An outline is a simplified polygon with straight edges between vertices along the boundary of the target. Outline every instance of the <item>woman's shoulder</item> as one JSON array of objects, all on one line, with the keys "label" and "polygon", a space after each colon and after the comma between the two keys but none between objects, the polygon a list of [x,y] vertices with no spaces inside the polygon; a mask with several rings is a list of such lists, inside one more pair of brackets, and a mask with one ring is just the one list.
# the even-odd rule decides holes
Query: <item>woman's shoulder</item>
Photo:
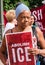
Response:
[{"label": "woman's shoulder", "polygon": [[39,27],[36,27],[36,31],[39,33],[43,34],[43,33]]}]

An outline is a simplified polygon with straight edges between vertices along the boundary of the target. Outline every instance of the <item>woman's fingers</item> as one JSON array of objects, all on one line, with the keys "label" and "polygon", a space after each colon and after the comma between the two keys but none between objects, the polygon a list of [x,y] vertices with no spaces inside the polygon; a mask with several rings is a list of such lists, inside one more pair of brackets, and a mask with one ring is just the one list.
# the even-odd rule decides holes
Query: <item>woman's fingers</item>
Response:
[{"label": "woman's fingers", "polygon": [[30,54],[37,55],[39,53],[39,49],[33,48],[32,48],[28,50]]}]

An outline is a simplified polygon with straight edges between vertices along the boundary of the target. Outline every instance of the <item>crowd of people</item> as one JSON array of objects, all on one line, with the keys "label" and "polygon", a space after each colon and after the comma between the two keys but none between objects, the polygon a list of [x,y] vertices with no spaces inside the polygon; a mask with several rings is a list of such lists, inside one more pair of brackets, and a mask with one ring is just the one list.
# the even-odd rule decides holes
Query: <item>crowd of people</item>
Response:
[{"label": "crowd of people", "polygon": [[[8,64],[8,61],[7,60],[8,58],[7,58],[6,39],[5,39],[5,34],[7,34],[7,33],[15,33],[15,32],[30,32],[30,30],[33,36],[33,38],[36,37],[36,41],[38,42],[36,44],[37,44],[37,47],[35,47],[35,45],[34,45],[34,48],[32,48],[28,50],[29,52],[30,53],[39,57],[42,56],[42,57],[45,57],[45,39],[44,39],[43,32],[40,30],[40,28],[38,27],[38,25],[36,25],[34,20],[34,16],[31,13],[30,9],[25,4],[21,3],[17,5],[17,6],[15,10],[10,10],[6,13],[6,17],[8,21],[8,23],[6,24],[5,30],[4,30],[4,33],[3,33],[2,45],[0,49],[0,57],[3,63],[4,63],[4,65]],[[40,65],[42,65],[42,63],[40,63]],[[41,48],[39,48],[40,46]],[[44,63],[43,65],[45,65]],[[34,44],[34,43],[33,43]],[[37,61],[38,62],[38,61]],[[39,65],[39,64],[38,64]]]}]

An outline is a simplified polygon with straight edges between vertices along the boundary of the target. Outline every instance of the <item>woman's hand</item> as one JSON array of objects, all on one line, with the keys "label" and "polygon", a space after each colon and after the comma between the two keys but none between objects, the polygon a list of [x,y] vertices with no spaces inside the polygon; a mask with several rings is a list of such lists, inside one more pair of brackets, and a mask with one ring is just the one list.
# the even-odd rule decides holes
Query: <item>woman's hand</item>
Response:
[{"label": "woman's hand", "polygon": [[37,55],[40,53],[40,49],[34,48],[32,48],[28,50],[30,54]]}]

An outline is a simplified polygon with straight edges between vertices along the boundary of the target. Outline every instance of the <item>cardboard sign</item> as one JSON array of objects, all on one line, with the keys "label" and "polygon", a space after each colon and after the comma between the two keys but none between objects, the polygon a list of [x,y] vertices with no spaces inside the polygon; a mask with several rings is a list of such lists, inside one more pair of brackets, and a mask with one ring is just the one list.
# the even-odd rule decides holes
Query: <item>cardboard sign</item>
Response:
[{"label": "cardboard sign", "polygon": [[9,34],[11,33],[7,34],[6,35],[6,39],[7,49],[8,53],[9,65],[35,65],[35,63],[34,56],[29,53],[28,50],[29,49],[33,47],[32,43],[32,39],[31,32],[25,32],[21,33],[13,33]]}]

